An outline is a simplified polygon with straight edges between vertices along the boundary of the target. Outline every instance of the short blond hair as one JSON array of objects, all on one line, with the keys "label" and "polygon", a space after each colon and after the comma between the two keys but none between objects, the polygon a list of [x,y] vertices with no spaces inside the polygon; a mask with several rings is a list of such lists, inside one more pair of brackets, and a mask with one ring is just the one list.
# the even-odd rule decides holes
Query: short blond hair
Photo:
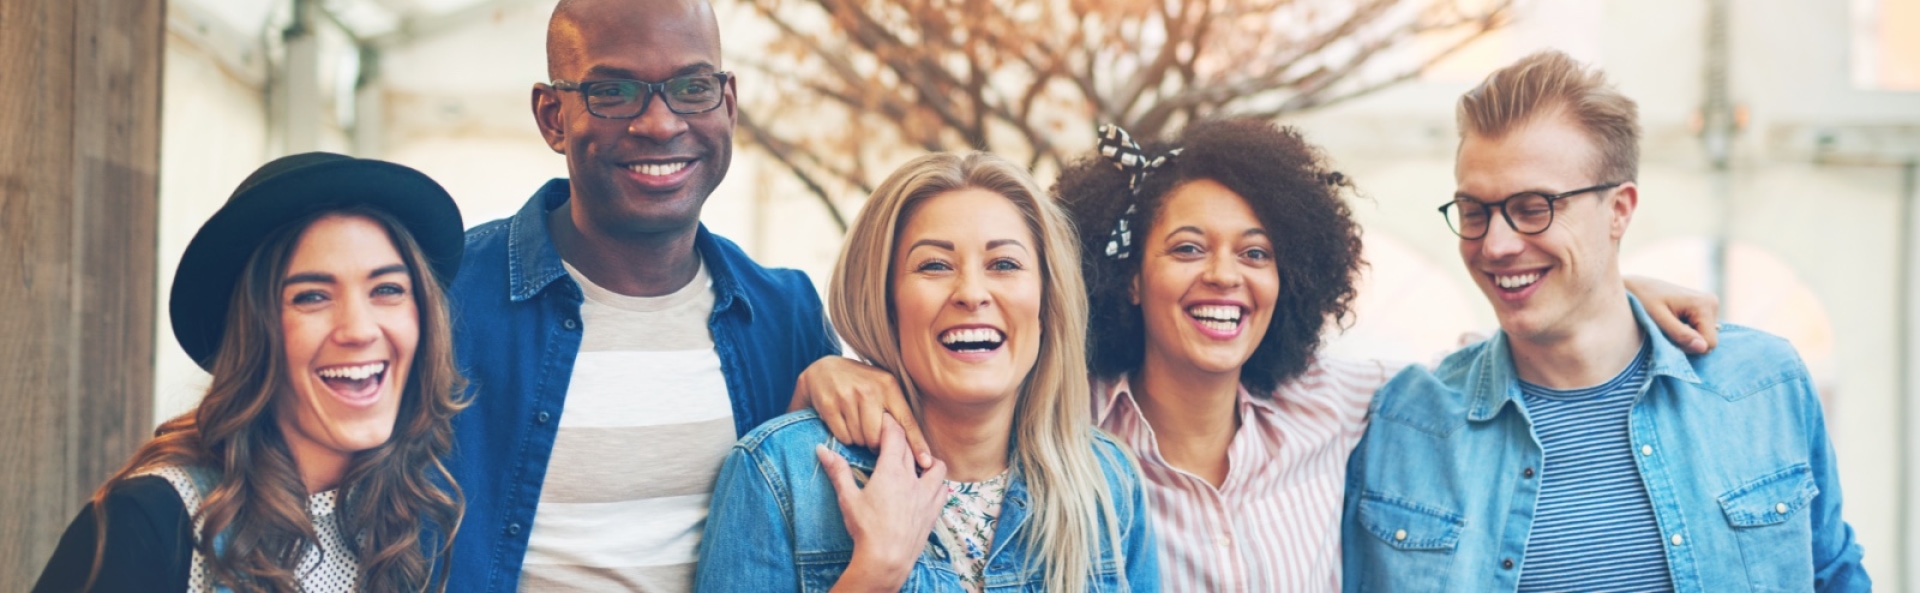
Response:
[{"label": "short blond hair", "polygon": [[1597,183],[1637,181],[1640,131],[1636,103],[1617,90],[1598,69],[1588,67],[1557,50],[1544,50],[1530,55],[1491,74],[1477,86],[1462,95],[1457,105],[1457,122],[1462,142],[1470,135],[1497,138],[1538,117],[1561,113],[1583,130],[1593,142],[1598,158],[1594,165]]}]

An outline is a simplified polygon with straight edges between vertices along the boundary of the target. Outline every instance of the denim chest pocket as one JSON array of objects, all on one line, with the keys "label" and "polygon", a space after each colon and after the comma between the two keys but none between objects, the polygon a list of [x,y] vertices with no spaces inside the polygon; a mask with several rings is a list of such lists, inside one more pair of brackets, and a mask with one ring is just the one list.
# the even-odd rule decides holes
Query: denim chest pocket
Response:
[{"label": "denim chest pocket", "polygon": [[1819,494],[1808,465],[1799,463],[1749,481],[1719,497],[1721,507],[1739,547],[1750,587],[1755,591],[1787,591],[1803,589],[1815,579],[1807,555],[1812,545],[1810,507]]},{"label": "denim chest pocket", "polygon": [[[1044,565],[1036,564],[1029,572],[1018,564],[1001,566],[993,571],[1007,574],[991,574],[986,580],[984,593],[1048,593]],[[1120,593],[1120,568],[1113,558],[1109,556],[1102,558],[1087,580],[1087,592],[1092,593]],[[1157,590],[1158,582],[1152,585]],[[1140,588],[1135,585],[1129,588],[1136,589]]]},{"label": "denim chest pocket", "polygon": [[1368,547],[1373,564],[1363,567],[1363,575],[1348,574],[1345,578],[1357,582],[1359,590],[1398,591],[1444,591],[1465,522],[1462,515],[1433,506],[1371,492],[1363,492],[1358,502],[1357,521],[1372,538],[1347,544]]},{"label": "denim chest pocket", "polygon": [[[796,557],[796,566],[800,582],[800,591],[807,593],[825,593],[831,590],[850,565],[851,551],[799,553]],[[930,559],[923,557],[915,561],[911,571],[899,590],[904,593],[928,593],[945,591],[941,584],[951,580],[951,572],[944,578],[940,576],[941,572],[929,566]]]}]

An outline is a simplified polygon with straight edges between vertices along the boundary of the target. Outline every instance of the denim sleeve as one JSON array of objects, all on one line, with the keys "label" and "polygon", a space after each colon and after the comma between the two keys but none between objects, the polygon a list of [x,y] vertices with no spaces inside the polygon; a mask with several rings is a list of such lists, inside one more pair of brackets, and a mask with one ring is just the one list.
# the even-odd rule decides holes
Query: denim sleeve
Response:
[{"label": "denim sleeve", "polygon": [[[1350,454],[1343,497],[1343,507],[1341,515],[1342,590],[1349,593],[1358,591],[1357,580],[1347,575],[1358,575],[1367,562],[1364,556],[1368,548],[1350,544],[1366,534],[1357,526],[1357,507],[1359,496],[1364,487],[1363,480],[1366,464],[1365,458],[1372,430],[1371,425]],[[1376,400],[1369,410],[1369,419],[1373,416],[1379,401],[1377,394]]]},{"label": "denim sleeve", "polygon": [[1152,527],[1142,476],[1131,466],[1128,471],[1135,472],[1125,481],[1129,488],[1126,493],[1131,509],[1127,531],[1125,535],[1126,572],[1128,588],[1135,593],[1150,593],[1162,590],[1156,536]]},{"label": "denim sleeve", "polygon": [[736,446],[726,458],[716,483],[701,543],[695,577],[695,591],[720,593],[744,591],[798,591],[799,580],[794,554],[791,518],[763,464],[764,458]]},{"label": "denim sleeve", "polygon": [[1841,490],[1835,460],[1816,393],[1809,379],[1802,377],[1809,413],[1805,415],[1809,442],[1809,463],[1818,492],[1811,509],[1813,555],[1815,574],[1815,590],[1825,593],[1867,592],[1872,590],[1871,582],[1861,563],[1863,550],[1854,537],[1853,530],[1844,520],[1841,514],[1842,503]]}]

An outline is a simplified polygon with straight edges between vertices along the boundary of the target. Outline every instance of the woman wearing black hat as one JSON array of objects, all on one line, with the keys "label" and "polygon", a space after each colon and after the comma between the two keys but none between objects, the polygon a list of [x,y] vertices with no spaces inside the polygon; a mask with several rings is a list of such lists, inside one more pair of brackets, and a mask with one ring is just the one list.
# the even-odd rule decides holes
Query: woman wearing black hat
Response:
[{"label": "woman wearing black hat", "polygon": [[390,163],[318,152],[280,158],[256,171],[198,232],[182,258],[172,289],[171,317],[178,342],[213,378],[200,406],[161,425],[126,467],[102,485],[70,526],[36,586],[35,591],[210,591],[214,590],[411,591],[444,589],[445,561],[461,510],[460,494],[438,460],[451,448],[450,418],[461,406],[443,289],[458,268],[464,241],[459,212],[444,189],[420,172]]}]

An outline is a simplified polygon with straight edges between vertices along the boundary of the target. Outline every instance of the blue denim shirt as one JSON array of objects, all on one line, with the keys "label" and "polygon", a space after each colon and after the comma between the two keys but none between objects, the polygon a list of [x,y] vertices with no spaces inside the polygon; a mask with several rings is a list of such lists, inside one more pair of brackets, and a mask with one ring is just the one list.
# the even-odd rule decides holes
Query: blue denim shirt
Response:
[{"label": "blue denim shirt", "polygon": [[[790,413],[760,427],[739,442],[726,459],[717,482],[700,551],[695,590],[708,593],[797,591],[824,592],[831,588],[851,561],[854,545],[846,529],[834,488],[817,459],[814,446],[825,443],[858,470],[872,472],[876,460],[872,450],[838,444],[812,410]],[[1115,441],[1096,430],[1095,447],[1122,523],[1120,551],[1104,545],[1088,590],[1106,593],[1119,591],[1122,574],[1131,592],[1159,591],[1158,561],[1138,470]],[[986,593],[1044,592],[1044,567],[1028,550],[1030,494],[1017,470],[1010,478],[984,569]],[[959,593],[964,591],[945,548],[931,537],[900,591],[916,593]]]},{"label": "blue denim shirt", "polygon": [[[1804,366],[1788,342],[1756,330],[1727,325],[1710,355],[1689,356],[1666,340],[1636,299],[1629,297],[1634,316],[1653,346],[1647,382],[1628,416],[1638,472],[1652,500],[1675,591],[1870,591],[1871,585],[1860,563],[1862,551],[1841,515],[1840,485],[1818,398]],[[1432,371],[1416,366],[1401,373],[1378,392],[1371,408],[1371,425],[1350,459],[1343,520],[1345,591],[1515,591],[1539,495],[1543,454],[1523,403],[1505,333],[1497,334],[1450,356]]]},{"label": "blue denim shirt", "polygon": [[[482,224],[468,231],[463,265],[450,291],[456,352],[473,404],[454,418],[455,447],[447,465],[466,496],[466,513],[455,538],[450,591],[515,591],[582,335],[580,317],[583,293],[564,268],[546,227],[546,214],[570,199],[568,181],[558,178],[546,184],[512,217]],[[708,323],[731,400],[737,433],[743,434],[762,422],[785,412],[799,373],[816,359],[839,352],[815,290],[804,272],[764,268],[752,262],[738,246],[700,227],[695,243],[712,279],[716,302]]]}]

